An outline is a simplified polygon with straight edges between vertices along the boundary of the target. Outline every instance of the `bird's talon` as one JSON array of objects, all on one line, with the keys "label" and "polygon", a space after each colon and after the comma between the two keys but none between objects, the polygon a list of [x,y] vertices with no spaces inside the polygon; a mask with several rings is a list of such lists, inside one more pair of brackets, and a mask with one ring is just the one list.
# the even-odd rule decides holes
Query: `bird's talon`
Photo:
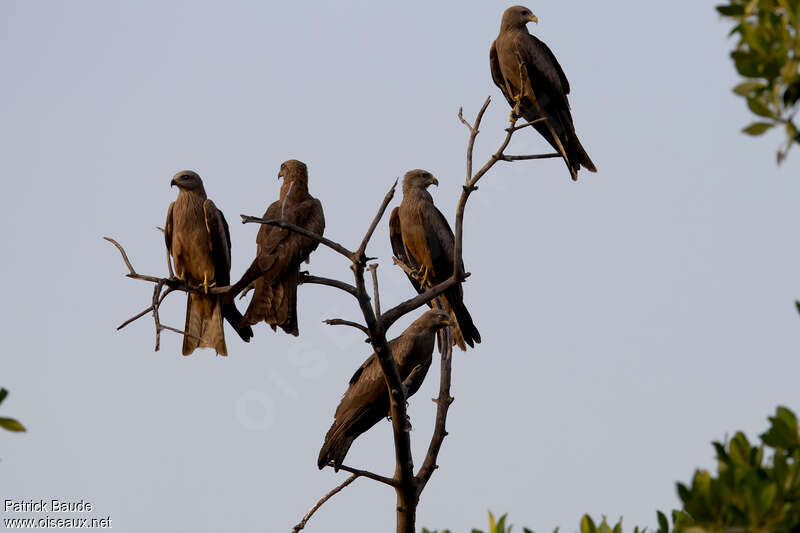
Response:
[{"label": "bird's talon", "polygon": [[208,294],[209,290],[209,288],[214,287],[216,286],[216,282],[211,280],[210,284],[208,280],[207,274],[204,273],[204,281],[202,285],[201,286],[203,287],[205,294]]}]

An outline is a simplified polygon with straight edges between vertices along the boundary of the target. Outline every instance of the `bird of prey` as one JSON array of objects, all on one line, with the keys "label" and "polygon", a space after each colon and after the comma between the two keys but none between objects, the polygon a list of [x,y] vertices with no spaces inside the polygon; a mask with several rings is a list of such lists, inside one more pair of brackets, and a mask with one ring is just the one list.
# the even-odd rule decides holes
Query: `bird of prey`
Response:
[{"label": "bird of prey", "polygon": [[186,170],[174,174],[171,185],[180,188],[177,198],[169,207],[164,231],[167,249],[172,258],[176,276],[191,285],[204,287],[205,294],[188,293],[183,354],[189,356],[197,347],[213,347],[219,355],[227,355],[222,320],[223,316],[232,325],[243,340],[248,343],[253,334],[251,328],[238,326],[242,316],[232,302],[223,305],[219,296],[207,294],[210,286],[226,286],[230,284],[231,246],[229,229],[223,214],[207,196],[200,176],[192,171]]},{"label": "bird of prey", "polygon": [[[390,402],[386,382],[377,356],[373,353],[355,372],[349,382],[349,386],[335,412],[333,424],[327,433],[318,458],[318,467],[321,469],[332,462],[335,470],[339,469],[354,439],[367,431],[390,413]],[[415,394],[420,387],[431,364],[436,332],[450,324],[449,316],[444,310],[432,309],[425,312],[398,337],[388,342],[391,352],[397,364],[400,376],[407,390],[407,398]]]},{"label": "bird of prey", "polygon": [[[318,242],[298,233],[268,225],[261,225],[257,237],[257,250],[256,257],[240,281],[235,284],[225,296],[225,301],[229,301],[250,284],[254,284],[254,293],[248,308],[240,324],[244,326],[255,324],[263,320],[275,330],[279,326],[287,333],[297,336],[298,330],[296,306],[299,267],[318,246]],[[281,166],[277,179],[283,178],[279,199],[271,204],[266,211],[263,218],[287,221],[319,235],[323,235],[325,224],[321,202],[308,193],[308,172],[305,164],[296,160],[287,160]]]},{"label": "bird of prey", "polygon": [[[530,122],[542,118],[547,120],[534,124],[535,129],[563,156],[573,180],[577,180],[577,174],[581,166],[595,173],[596,168],[581,144],[575,131],[567,96],[570,91],[569,83],[560,65],[547,45],[527,31],[526,22],[538,22],[537,18],[528,8],[521,6],[512,6],[503,13],[499,35],[490,47],[490,63],[492,78],[512,107],[512,119],[515,114],[520,115]],[[522,89],[522,95],[519,108],[516,103]],[[519,87],[524,80],[524,87]]]},{"label": "bird of prey", "polygon": [[[433,286],[448,279],[454,271],[454,235],[446,219],[436,207],[430,194],[426,189],[431,185],[438,185],[438,180],[427,171],[418,169],[406,172],[403,182],[403,199],[399,207],[394,208],[390,216],[389,229],[392,248],[395,256],[409,267],[417,270],[416,275],[407,274],[418,294],[424,292],[428,286]],[[466,350],[465,343],[472,347],[481,341],[480,335],[463,301],[463,290],[460,283],[446,291],[442,296],[445,308],[453,319],[453,340],[462,350]]]}]

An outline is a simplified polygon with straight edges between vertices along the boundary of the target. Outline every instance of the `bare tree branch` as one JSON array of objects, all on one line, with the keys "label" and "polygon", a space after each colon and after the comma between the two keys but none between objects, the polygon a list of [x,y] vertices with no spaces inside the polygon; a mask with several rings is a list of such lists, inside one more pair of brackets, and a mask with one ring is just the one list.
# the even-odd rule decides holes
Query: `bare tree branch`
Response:
[{"label": "bare tree branch", "polygon": [[[438,466],[437,459],[444,439],[448,434],[446,430],[446,419],[449,408],[454,400],[450,394],[450,388],[452,373],[452,333],[451,328],[447,328],[443,344],[444,348],[441,356],[439,397],[433,400],[437,405],[436,419],[433,433],[425,459],[416,477],[421,492]],[[441,303],[437,299],[437,304]]]},{"label": "bare tree branch", "polygon": [[330,319],[323,320],[323,323],[330,325],[338,325],[349,326],[358,329],[364,333],[369,336],[369,330],[364,326],[358,323],[343,319],[336,318]]},{"label": "bare tree branch", "polygon": [[380,300],[378,279],[377,274],[377,269],[379,265],[376,263],[368,265],[368,269],[371,271],[373,283],[373,297],[375,301],[374,304],[376,317],[380,317],[381,313]]},{"label": "bare tree branch", "polygon": [[348,283],[333,279],[311,275],[306,271],[301,271],[298,282],[300,284],[315,284],[324,285],[336,288],[348,293],[352,296],[356,297],[356,288]]},{"label": "bare tree branch", "polygon": [[365,262],[368,260],[365,256],[366,248],[375,230],[377,225],[383,216],[388,206],[394,195],[398,181],[397,179],[385,196],[383,201],[377,213],[369,227],[359,247],[354,256],[353,261],[356,262]]},{"label": "bare tree branch", "polygon": [[523,155],[502,155],[500,160],[509,162],[527,160],[545,159],[554,158],[562,158],[561,154],[555,153],[549,153],[547,154]]},{"label": "bare tree branch", "polygon": [[351,260],[355,257],[354,253],[343,247],[342,245],[306,229],[284,220],[266,219],[241,214],[242,224],[255,223],[269,225],[278,227],[301,234],[326,246],[346,257]]},{"label": "bare tree branch", "polygon": [[297,533],[303,529],[309,520],[318,509],[332,497],[350,484],[358,478],[361,474],[353,474],[343,482],[325,495],[311,508],[297,525],[292,529],[292,533]]},{"label": "bare tree branch", "polygon": [[[144,316],[153,310],[152,304],[151,306],[134,316],[124,322],[116,328],[118,331],[122,329],[134,321]],[[159,305],[163,302],[166,296],[177,289],[170,287],[168,287],[166,291],[162,294],[159,300]]]},{"label": "bare tree branch", "polygon": [[511,126],[504,131],[508,132],[513,132],[529,127],[547,120],[547,117],[542,117],[518,126]]},{"label": "bare tree branch", "polygon": [[383,483],[392,487],[396,487],[398,485],[394,479],[383,476],[364,470],[353,468],[345,465],[341,465],[338,469],[354,474],[372,479],[379,482]]},{"label": "bare tree branch", "polygon": [[160,295],[164,282],[160,280],[154,287],[152,303],[153,316],[155,324],[155,336],[156,338],[154,351],[159,351],[160,347],[160,333],[162,329],[162,326],[159,319],[159,309]]}]

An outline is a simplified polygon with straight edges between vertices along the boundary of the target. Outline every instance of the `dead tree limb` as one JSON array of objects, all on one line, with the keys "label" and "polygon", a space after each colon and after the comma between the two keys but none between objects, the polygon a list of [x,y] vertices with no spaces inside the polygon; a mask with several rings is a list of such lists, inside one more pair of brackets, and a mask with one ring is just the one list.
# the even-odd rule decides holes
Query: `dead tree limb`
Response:
[{"label": "dead tree limb", "polygon": [[[364,324],[332,318],[329,323],[352,326],[367,334],[382,371],[389,396],[396,465],[394,476],[390,478],[362,470],[341,466],[354,475],[319,501],[295,528],[298,532],[318,508],[355,479],[363,476],[393,487],[397,498],[397,533],[413,533],[415,529],[416,511],[421,493],[437,467],[438,455],[446,434],[446,417],[453,399],[450,393],[452,374],[452,342],[449,329],[446,334],[441,361],[441,374],[435,426],[428,450],[419,472],[415,476],[410,437],[411,426],[407,414],[407,383],[403,381],[386,337],[387,329],[402,316],[426,304],[438,306],[434,301],[451,287],[466,280],[470,274],[463,269],[463,218],[469,196],[476,190],[478,181],[499,161],[508,162],[556,157],[556,154],[528,155],[506,155],[505,151],[514,133],[538,121],[516,126],[517,117],[513,115],[505,137],[498,149],[477,172],[473,172],[473,150],[482,120],[491,100],[487,98],[472,124],[463,118],[463,111],[459,110],[458,118],[469,130],[466,163],[466,179],[457,204],[454,235],[454,268],[451,277],[381,313],[379,289],[374,264],[369,267],[373,275],[374,308],[365,281],[365,271],[371,258],[366,256],[366,249],[395,192],[397,181],[389,189],[355,252],[336,242],[284,220],[266,219],[242,215],[242,222],[270,225],[301,234],[329,248],[350,260],[354,280],[353,284],[329,278],[313,276],[306,272],[300,272],[299,283],[319,284],[336,288],[353,296],[357,301],[364,320]],[[137,274],[124,250],[114,239],[105,238],[118,248],[129,271],[126,276],[155,283],[151,307],[124,323],[122,327],[152,311],[156,325],[156,344],[158,348],[159,332],[164,329],[187,335],[182,331],[160,324],[158,310],[166,295],[174,291],[201,292],[203,288],[191,286],[179,280]],[[226,294],[231,287],[216,287],[207,292],[211,294]],[[414,274],[408,265],[400,265],[404,272]],[[419,377],[416,368],[408,378]],[[161,291],[165,287],[169,288],[162,296]]]},{"label": "dead tree limb", "polygon": [[[339,252],[350,258],[355,284],[351,293],[357,298],[366,326],[335,318],[335,322],[365,329],[381,367],[388,388],[394,441],[396,470],[393,478],[377,479],[394,487],[397,495],[397,533],[413,533],[415,526],[417,505],[423,489],[437,468],[438,455],[447,432],[446,427],[447,412],[453,401],[450,391],[452,376],[452,347],[451,332],[447,329],[441,361],[440,385],[438,398],[434,399],[437,405],[436,421],[427,454],[418,472],[415,476],[410,441],[410,423],[406,413],[407,385],[402,380],[386,339],[386,332],[392,324],[405,314],[427,304],[439,306],[439,302],[432,303],[449,288],[466,280],[470,273],[462,271],[463,221],[466,205],[471,193],[477,190],[477,182],[499,161],[515,161],[559,157],[559,154],[525,155],[520,156],[506,155],[505,150],[515,132],[539,122],[533,121],[516,127],[517,118],[513,118],[500,147],[478,171],[473,173],[473,150],[482,120],[491,100],[487,98],[477,115],[473,126],[463,116],[463,111],[459,109],[458,118],[469,130],[466,164],[466,179],[457,205],[455,225],[454,271],[451,277],[415,296],[381,313],[379,293],[374,265],[369,265],[373,275],[375,305],[373,309],[365,286],[364,273],[367,259],[365,255],[366,248],[394,193],[396,182],[387,194],[357,251],[353,254],[343,247]],[[414,276],[416,271],[396,258],[392,259],[409,275]],[[248,221],[279,225],[272,221],[258,221],[249,216]],[[357,475],[359,471],[340,467]],[[283,225],[286,229],[293,230],[289,225]],[[330,279],[322,284],[332,284]],[[335,282],[334,287],[343,282]]]},{"label": "dead tree limb", "polygon": [[[159,311],[160,306],[169,294],[176,291],[190,293],[205,293],[203,287],[193,286],[173,277],[168,278],[139,274],[134,268],[124,248],[115,240],[109,237],[102,237],[118,249],[129,272],[126,277],[155,283],[151,304],[148,308],[123,322],[116,330],[120,330],[151,312],[155,325],[155,346],[154,351],[160,351],[160,333],[164,330],[170,331],[198,339],[198,338],[179,329],[165,325],[160,322]],[[223,294],[228,291],[228,286],[211,288],[206,292],[209,294]],[[171,270],[170,263],[168,259],[168,269]],[[166,285],[167,291],[161,292]]]},{"label": "dead tree limb", "polygon": [[298,524],[292,529],[292,533],[297,533],[303,529],[308,521],[319,508],[332,497],[350,484],[358,478],[361,474],[353,474],[343,482],[323,496],[306,514]]}]

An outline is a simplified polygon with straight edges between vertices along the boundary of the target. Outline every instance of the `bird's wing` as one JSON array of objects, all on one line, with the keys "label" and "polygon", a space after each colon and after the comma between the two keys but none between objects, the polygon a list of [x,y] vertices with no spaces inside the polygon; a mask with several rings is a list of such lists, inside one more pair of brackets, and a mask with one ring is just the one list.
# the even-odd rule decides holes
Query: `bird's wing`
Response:
[{"label": "bird's wing", "polygon": [[[420,266],[407,251],[402,238],[402,228],[399,215],[399,207],[395,207],[390,214],[389,223],[389,227],[390,239],[394,255],[407,266],[415,270]],[[406,274],[415,290],[421,294],[423,291],[417,279],[407,273]]]},{"label": "bird's wing", "polygon": [[441,282],[452,276],[454,261],[454,235],[448,221],[435,205],[431,204],[422,213],[426,239],[431,259],[436,282]]},{"label": "bird's wing", "polygon": [[[274,226],[262,225],[257,238],[258,248],[258,253],[264,263],[262,267],[263,272],[273,269],[283,271],[291,264],[298,264],[307,258],[310,253],[318,246],[318,242],[300,234]],[[281,202],[275,202],[267,209],[264,218],[283,219],[321,235],[324,231],[325,223],[321,204],[316,198],[311,197],[299,203],[291,206],[282,206]]]},{"label": "bird's wing", "polygon": [[507,86],[505,78],[503,77],[497,52],[496,41],[494,41],[490,48],[490,66],[492,78],[495,84],[501,91],[512,108],[515,104],[513,95],[508,94]]},{"label": "bird's wing", "polygon": [[228,226],[223,214],[215,205],[212,200],[206,199],[203,204],[205,222],[209,237],[209,251],[212,257],[215,271],[215,281],[218,286],[230,285],[231,254],[230,234]]},{"label": "bird's wing", "polygon": [[170,255],[172,254],[172,247],[173,225],[173,212],[174,202],[172,202],[169,207],[165,224],[164,232],[166,247]]},{"label": "bird's wing", "polygon": [[[560,65],[546,44],[534,36],[522,32],[515,40],[515,47],[527,69],[527,73],[530,84],[536,84],[537,99],[546,96],[561,103],[569,109],[567,95],[570,89],[568,81]],[[545,94],[539,95],[543,90]]]}]

